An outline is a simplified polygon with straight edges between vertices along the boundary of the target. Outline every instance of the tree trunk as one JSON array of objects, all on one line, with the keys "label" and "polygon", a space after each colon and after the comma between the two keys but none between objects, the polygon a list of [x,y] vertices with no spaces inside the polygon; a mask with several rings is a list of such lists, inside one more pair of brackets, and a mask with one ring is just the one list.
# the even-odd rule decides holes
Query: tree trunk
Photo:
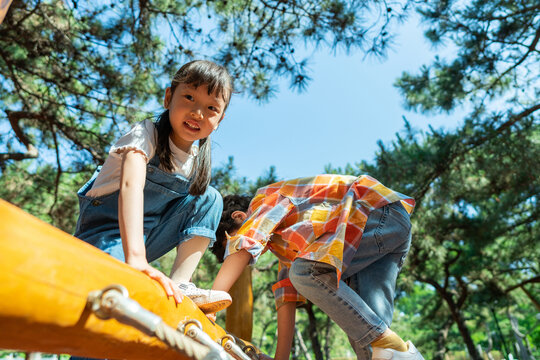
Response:
[{"label": "tree trunk", "polygon": [[447,304],[452,315],[452,318],[456,324],[465,344],[470,356],[470,359],[475,360],[483,360],[474,344],[469,330],[466,325],[460,310],[455,303],[452,298],[451,294],[445,291],[443,291],[441,295]]},{"label": "tree trunk", "polygon": [[493,348],[493,342],[492,333],[487,323],[485,323],[487,337],[488,339],[488,348],[485,350],[488,360],[494,360],[493,355],[492,356],[491,351]]},{"label": "tree trunk", "polygon": [[246,267],[236,282],[230,290],[230,294],[233,300],[232,304],[226,309],[226,330],[240,338],[247,341],[251,341],[252,337],[253,311],[252,277],[251,271],[251,267]]},{"label": "tree trunk", "polygon": [[517,319],[513,316],[512,316],[509,311],[507,313],[510,320],[511,326],[515,341],[515,346],[518,353],[518,358],[521,360],[533,360],[532,356],[529,352],[523,340],[526,336],[519,331],[519,325]]},{"label": "tree trunk", "polygon": [[324,354],[326,359],[330,359],[331,358],[330,355],[330,332],[331,326],[333,322],[332,321],[328,316],[325,325],[325,337]]},{"label": "tree trunk", "polygon": [[313,311],[313,304],[308,301],[305,307],[308,314],[309,323],[308,330],[310,339],[312,343],[312,348],[315,355],[316,360],[324,360],[322,351],[318,336],[316,324],[316,320],[315,315]]},{"label": "tree trunk", "polygon": [[436,342],[436,348],[435,352],[433,356],[433,360],[445,360],[447,338],[448,336],[449,330],[452,324],[452,320],[448,319],[439,330]]},{"label": "tree trunk", "polygon": [[308,349],[304,342],[303,337],[298,327],[295,327],[295,334],[298,340],[298,342],[302,351],[304,354],[306,360],[312,360]]},{"label": "tree trunk", "polygon": [[459,309],[455,308],[455,314],[453,310],[452,312],[461,335],[469,352],[470,358],[474,360],[482,360],[482,359],[475,346],[473,341],[469,330],[466,325],[461,313],[460,313]]},{"label": "tree trunk", "polygon": [[41,360],[41,353],[39,352],[30,352],[25,354],[25,359],[28,360]]}]

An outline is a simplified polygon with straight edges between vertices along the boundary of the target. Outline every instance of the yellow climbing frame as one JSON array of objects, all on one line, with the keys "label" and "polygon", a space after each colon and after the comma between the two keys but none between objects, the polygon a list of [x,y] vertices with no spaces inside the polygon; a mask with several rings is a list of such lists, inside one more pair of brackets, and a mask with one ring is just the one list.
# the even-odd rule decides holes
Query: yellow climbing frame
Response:
[{"label": "yellow climbing frame", "polygon": [[130,296],[146,309],[160,316],[166,324],[174,328],[180,323],[193,318],[200,321],[203,329],[212,339],[217,340],[226,335],[225,331],[213,323],[187,298],[178,306],[172,298],[167,298],[161,285],[122,262],[58,229],[28,214],[7,202],[0,200],[0,348],[53,353],[65,353],[82,356],[115,359],[181,359],[185,358],[159,341],[129,326],[121,324],[115,320],[99,320],[86,306],[87,295],[90,291],[102,289],[110,284],[120,284],[126,287]]},{"label": "yellow climbing frame", "polygon": [[0,0],[0,23],[1,25],[6,15],[12,0]]}]

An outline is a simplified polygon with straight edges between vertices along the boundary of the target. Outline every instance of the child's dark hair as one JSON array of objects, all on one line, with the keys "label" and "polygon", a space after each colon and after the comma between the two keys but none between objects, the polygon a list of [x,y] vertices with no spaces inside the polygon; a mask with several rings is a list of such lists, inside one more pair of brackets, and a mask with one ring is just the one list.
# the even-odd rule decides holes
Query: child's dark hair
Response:
[{"label": "child's dark hair", "polygon": [[223,262],[224,253],[225,253],[226,236],[225,232],[230,232],[239,229],[241,225],[234,220],[231,216],[233,212],[238,211],[247,212],[251,198],[251,197],[240,195],[228,195],[223,198],[223,210],[221,219],[216,232],[216,241],[211,249],[212,253],[216,256],[219,262]]},{"label": "child's dark hair", "polygon": [[[210,61],[204,60],[197,60],[185,64],[178,71],[173,78],[171,85],[171,94],[173,94],[178,84],[189,84],[196,88],[202,85],[207,85],[209,95],[215,93],[223,98],[225,102],[225,111],[229,103],[233,90],[233,79],[224,67]],[[193,180],[189,190],[190,195],[200,195],[205,192],[210,182],[211,176],[211,143],[210,136],[199,140],[199,153],[197,157],[195,178]],[[157,133],[157,142],[156,151],[160,161],[161,166],[167,171],[172,172],[173,168],[171,160],[171,152],[169,144],[169,137],[172,130],[169,115],[169,111],[167,108],[158,118],[156,123]]]}]

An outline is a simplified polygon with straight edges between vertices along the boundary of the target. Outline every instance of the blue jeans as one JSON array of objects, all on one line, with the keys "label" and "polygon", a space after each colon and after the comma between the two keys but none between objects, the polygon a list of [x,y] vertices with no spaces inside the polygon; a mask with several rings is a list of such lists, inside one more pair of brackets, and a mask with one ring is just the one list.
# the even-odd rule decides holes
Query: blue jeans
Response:
[{"label": "blue jeans", "polygon": [[289,275],[291,281],[296,290],[322,310],[345,331],[358,359],[371,359],[371,349],[369,345],[389,327],[392,321],[396,280],[410,247],[411,235],[411,225],[409,215],[400,203],[396,202],[372,211],[368,218],[360,244],[350,264],[343,273],[338,288],[336,269],[332,266],[324,263],[298,258],[292,263]]}]

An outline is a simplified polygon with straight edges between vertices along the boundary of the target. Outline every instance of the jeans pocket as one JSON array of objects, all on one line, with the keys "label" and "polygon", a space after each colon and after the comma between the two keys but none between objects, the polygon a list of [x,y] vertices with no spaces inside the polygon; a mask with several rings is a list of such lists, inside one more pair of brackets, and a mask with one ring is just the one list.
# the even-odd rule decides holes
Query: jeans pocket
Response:
[{"label": "jeans pocket", "polygon": [[409,216],[407,212],[399,202],[396,202],[383,207],[383,213],[374,235],[378,246],[381,253],[396,253],[407,252],[410,245],[411,224]]},{"label": "jeans pocket", "polygon": [[379,250],[379,253],[384,253],[386,249],[385,244],[384,238],[385,236],[385,225],[387,222],[388,217],[389,213],[389,206],[387,205],[380,209],[381,215],[379,222],[376,229],[375,228],[374,237],[376,242]]},{"label": "jeans pocket", "polygon": [[389,216],[392,217],[392,221],[400,225],[404,228],[406,233],[409,234],[411,230],[411,226],[410,216],[405,209],[402,204],[398,201],[389,205]]}]

